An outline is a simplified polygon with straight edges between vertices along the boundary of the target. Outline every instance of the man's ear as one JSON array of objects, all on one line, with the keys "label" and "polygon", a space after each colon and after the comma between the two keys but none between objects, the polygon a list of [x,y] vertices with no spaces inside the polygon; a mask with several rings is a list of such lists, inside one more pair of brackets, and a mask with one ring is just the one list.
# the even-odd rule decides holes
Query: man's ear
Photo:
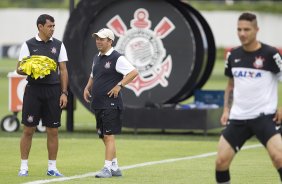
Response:
[{"label": "man's ear", "polygon": [[38,24],[38,30],[42,29],[44,26],[42,24]]}]

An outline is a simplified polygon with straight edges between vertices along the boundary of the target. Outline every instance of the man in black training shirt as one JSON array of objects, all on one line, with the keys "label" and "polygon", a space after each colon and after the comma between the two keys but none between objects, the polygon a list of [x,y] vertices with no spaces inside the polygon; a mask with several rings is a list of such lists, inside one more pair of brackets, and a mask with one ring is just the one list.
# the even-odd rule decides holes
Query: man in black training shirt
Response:
[{"label": "man in black training shirt", "polygon": [[221,124],[226,126],[221,135],[218,146],[218,152],[216,160],[216,183],[227,184],[231,183],[229,168],[235,155],[241,148],[245,142],[254,135],[266,148],[272,161],[280,176],[282,182],[282,141],[280,133],[276,128],[276,124],[281,124],[282,116],[282,108],[277,108],[278,102],[278,80],[281,79],[282,63],[281,56],[275,48],[260,42],[256,38],[259,29],[257,24],[256,15],[249,13],[242,13],[238,19],[237,30],[238,36],[241,42],[241,46],[233,49],[227,54],[227,60],[225,64],[225,74],[229,79],[225,92],[224,101],[224,111],[221,118]]},{"label": "man in black training shirt", "polygon": [[110,29],[104,28],[98,32],[91,35],[96,39],[96,45],[99,51],[99,53],[94,56],[92,71],[87,84],[84,90],[84,99],[90,104],[89,97],[92,97],[91,107],[94,111],[96,119],[98,136],[103,140],[105,147],[105,163],[103,169],[95,176],[98,178],[109,178],[113,176],[122,176],[121,170],[119,169],[116,154],[115,138],[114,135],[121,133],[122,121],[122,113],[123,105],[121,91],[124,86],[129,83],[138,75],[137,71],[125,57],[112,48],[112,44],[114,40],[114,34]]},{"label": "man in black training shirt", "polygon": [[[61,125],[61,116],[62,108],[66,107],[67,103],[67,96],[68,74],[66,66],[66,62],[68,59],[64,44],[60,41],[52,37],[55,25],[53,16],[42,14],[38,18],[36,23],[39,33],[34,37],[24,43],[21,48],[19,59],[19,61],[22,61],[24,57],[35,55],[46,56],[54,60],[57,65],[57,72],[53,71],[48,75],[43,78],[34,79],[30,76],[26,77],[28,82],[26,86],[23,101],[22,118],[22,122],[24,125],[23,134],[20,141],[21,161],[21,166],[18,175],[21,176],[28,176],[28,158],[32,142],[32,137],[41,118],[43,126],[46,126],[47,136],[48,162],[47,176],[63,176],[58,170],[56,166],[56,161],[58,149],[58,129]],[[21,62],[18,62],[17,69],[17,74],[26,75],[19,67]]]}]

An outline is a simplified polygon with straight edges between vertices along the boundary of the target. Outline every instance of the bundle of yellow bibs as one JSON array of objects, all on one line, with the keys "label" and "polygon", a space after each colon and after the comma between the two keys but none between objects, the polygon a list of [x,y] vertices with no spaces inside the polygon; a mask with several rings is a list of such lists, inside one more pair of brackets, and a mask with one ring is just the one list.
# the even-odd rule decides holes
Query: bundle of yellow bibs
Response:
[{"label": "bundle of yellow bibs", "polygon": [[22,71],[28,75],[29,75],[35,79],[42,78],[43,78],[51,73],[51,71],[56,71],[57,66],[56,62],[52,59],[46,56],[33,55],[31,56],[25,57],[21,62],[19,67]]}]

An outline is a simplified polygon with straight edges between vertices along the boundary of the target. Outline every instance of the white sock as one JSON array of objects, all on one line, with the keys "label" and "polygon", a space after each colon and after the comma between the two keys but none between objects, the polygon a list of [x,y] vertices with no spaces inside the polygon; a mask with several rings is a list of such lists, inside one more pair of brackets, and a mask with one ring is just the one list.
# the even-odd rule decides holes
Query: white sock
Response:
[{"label": "white sock", "polygon": [[21,170],[28,170],[28,160],[23,160],[22,158],[21,163],[20,171]]},{"label": "white sock", "polygon": [[115,171],[117,171],[119,167],[118,168],[118,163],[117,158],[115,158],[112,160],[112,164],[111,169]]},{"label": "white sock", "polygon": [[55,170],[57,170],[56,165],[56,160],[48,160],[48,171],[53,170],[57,171]]},{"label": "white sock", "polygon": [[105,163],[104,167],[105,167],[109,170],[110,170],[112,165],[112,161],[106,160],[105,159]]}]

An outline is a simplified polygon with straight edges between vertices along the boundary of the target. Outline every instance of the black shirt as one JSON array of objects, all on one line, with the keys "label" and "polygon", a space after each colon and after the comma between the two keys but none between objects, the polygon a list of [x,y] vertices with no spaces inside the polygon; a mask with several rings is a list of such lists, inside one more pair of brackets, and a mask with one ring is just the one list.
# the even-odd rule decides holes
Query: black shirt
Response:
[{"label": "black shirt", "polygon": [[93,99],[91,105],[92,109],[109,109],[107,108],[122,109],[123,107],[122,96],[120,91],[117,98],[111,97],[109,97],[107,93],[123,79],[123,74],[120,73],[116,71],[116,65],[118,58],[122,55],[115,51],[115,50],[109,55],[95,55],[93,61],[93,69],[92,67],[93,78],[92,95]]}]

